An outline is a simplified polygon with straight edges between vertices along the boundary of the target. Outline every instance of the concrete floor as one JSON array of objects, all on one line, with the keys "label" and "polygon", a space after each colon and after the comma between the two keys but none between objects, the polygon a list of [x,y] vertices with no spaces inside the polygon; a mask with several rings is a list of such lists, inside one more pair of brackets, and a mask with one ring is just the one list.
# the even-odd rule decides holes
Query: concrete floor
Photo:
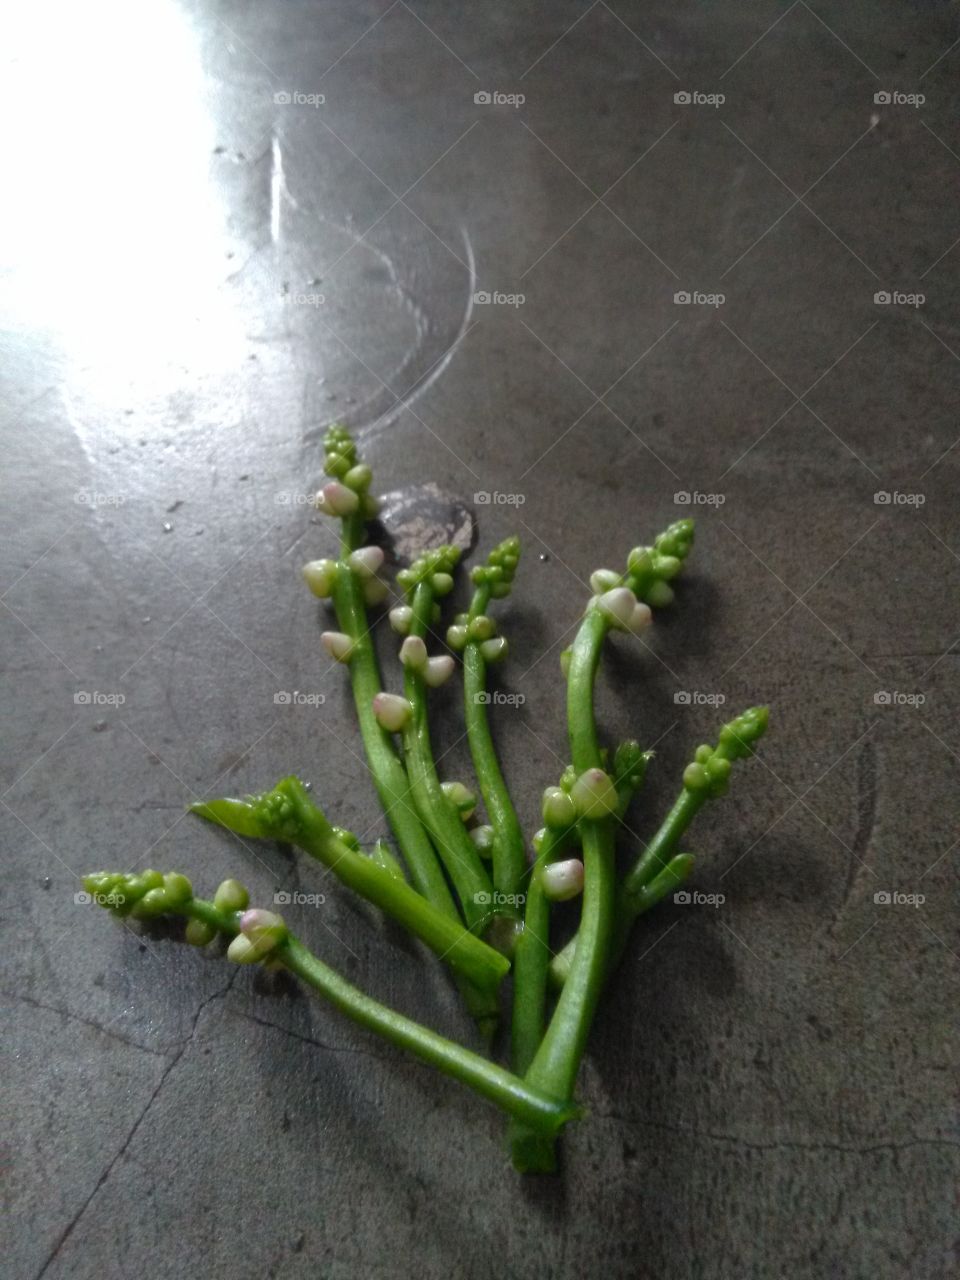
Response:
[{"label": "concrete floor", "polygon": [[[622,3],[454,6],[435,3],[113,5],[105,2],[60,12],[20,6],[8,41],[6,164],[19,189],[4,201],[3,764],[5,1091],[10,1210],[0,1256],[9,1277],[441,1277],[943,1277],[956,1274],[957,877],[960,536],[956,496],[960,387],[957,18],[955,5]],[[299,564],[331,550],[333,534],[302,502],[320,475],[322,427],[337,418],[360,430],[381,489],[434,481],[472,506],[475,492],[523,497],[475,506],[484,545],[516,529],[527,551],[504,624],[514,648],[501,685],[527,699],[498,715],[498,736],[527,826],[566,757],[556,641],[578,618],[589,573],[695,507],[699,545],[676,609],[657,624],[648,651],[612,643],[600,693],[605,733],[657,742],[657,765],[634,825],[641,836],[669,800],[690,750],[738,707],[768,701],[773,724],[760,756],[693,831],[697,890],[725,896],[722,906],[665,905],[644,922],[595,1028],[580,1087],[590,1115],[568,1134],[562,1177],[520,1182],[506,1164],[500,1115],[294,991],[74,902],[79,873],[101,866],[181,868],[205,891],[235,872],[263,899],[281,883],[328,896],[296,922],[321,955],[380,997],[467,1041],[471,1030],[442,971],[283,849],[245,846],[182,815],[191,797],[259,789],[300,770],[342,824],[372,833],[379,825],[343,678],[318,652],[321,611],[299,582]],[[437,733],[447,777],[467,773],[458,711],[446,700]],[[326,695],[321,709],[274,698],[293,689]]]}]

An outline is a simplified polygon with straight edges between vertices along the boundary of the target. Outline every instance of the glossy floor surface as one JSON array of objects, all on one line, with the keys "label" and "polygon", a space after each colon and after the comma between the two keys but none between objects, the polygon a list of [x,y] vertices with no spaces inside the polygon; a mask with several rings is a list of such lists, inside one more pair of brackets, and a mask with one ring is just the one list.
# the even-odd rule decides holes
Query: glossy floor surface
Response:
[{"label": "glossy floor surface", "polygon": [[[2,1270],[11,1277],[382,1277],[923,1278],[956,1274],[958,929],[960,527],[958,6],[947,3],[597,3],[451,5],[415,0],[270,4],[99,1],[15,6],[3,17],[6,194],[2,203],[3,489],[3,998],[9,1194]],[[193,797],[256,790],[299,770],[340,823],[373,836],[381,827],[344,680],[317,645],[324,611],[301,585],[299,565],[334,548],[334,532],[305,502],[320,477],[323,427],[339,419],[359,431],[382,491],[433,481],[475,515],[482,545],[517,531],[525,557],[502,623],[512,643],[495,729],[528,831],[567,757],[558,651],[585,604],[587,577],[682,514],[699,521],[692,570],[645,644],[611,642],[598,696],[604,734],[656,743],[656,766],[630,827],[648,836],[693,749],[741,706],[769,702],[772,727],[760,753],[691,833],[698,901],[666,904],[645,920],[596,1023],[580,1086],[589,1114],[567,1136],[562,1177],[522,1183],[508,1168],[499,1114],[301,995],[157,933],[141,934],[76,901],[79,872],[105,866],[181,868],[205,891],[233,872],[263,901],[281,887],[326,895],[295,920],[320,955],[378,996],[469,1042],[472,1031],[443,972],[302,860],[273,845],[242,844],[183,815]],[[456,699],[440,697],[436,740],[448,778],[469,770]]]}]

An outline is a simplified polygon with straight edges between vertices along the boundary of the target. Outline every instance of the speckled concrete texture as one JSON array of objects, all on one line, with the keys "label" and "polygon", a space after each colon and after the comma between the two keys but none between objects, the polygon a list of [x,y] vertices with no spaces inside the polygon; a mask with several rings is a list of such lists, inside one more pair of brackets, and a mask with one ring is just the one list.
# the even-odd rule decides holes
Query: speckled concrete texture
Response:
[{"label": "speckled concrete texture", "polygon": [[[487,3],[96,3],[21,7],[5,16],[3,261],[2,756],[4,1091],[8,1203],[0,1257],[11,1280],[165,1277],[643,1277],[652,1280],[942,1280],[956,1274],[958,929],[960,522],[956,497],[960,426],[958,7],[947,3]],[[539,794],[567,761],[558,650],[582,611],[588,576],[683,513],[697,516],[698,543],[675,608],[661,616],[644,649],[619,637],[609,645],[599,694],[603,734],[656,744],[656,765],[630,825],[640,840],[669,802],[691,749],[741,706],[769,702],[772,727],[759,755],[690,833],[699,903],[666,903],[641,923],[595,1026],[579,1089],[589,1114],[565,1137],[562,1175],[523,1182],[509,1168],[499,1113],[349,1024],[289,982],[248,972],[75,902],[80,873],[100,866],[181,868],[205,891],[232,872],[262,901],[282,886],[326,895],[295,922],[321,956],[377,996],[472,1044],[473,1031],[442,968],[286,848],[235,840],[184,815],[191,798],[260,789],[298,770],[344,827],[383,832],[342,671],[324,660],[317,640],[326,614],[300,583],[299,564],[334,549],[334,531],[305,504],[320,475],[322,430],[338,419],[359,431],[381,490],[433,481],[475,513],[483,545],[517,531],[526,548],[514,594],[501,616],[512,647],[499,687],[526,700],[498,708],[495,731],[527,830],[537,827]],[[445,777],[466,776],[469,764],[456,697],[443,691],[435,731]]]}]

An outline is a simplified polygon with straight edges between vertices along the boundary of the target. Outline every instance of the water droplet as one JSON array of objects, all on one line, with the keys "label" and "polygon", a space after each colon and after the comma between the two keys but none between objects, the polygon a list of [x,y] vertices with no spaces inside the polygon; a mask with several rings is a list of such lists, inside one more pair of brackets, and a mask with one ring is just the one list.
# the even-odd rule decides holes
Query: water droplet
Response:
[{"label": "water droplet", "polygon": [[167,521],[163,523],[162,528],[164,533],[169,533],[173,531],[173,524]]}]

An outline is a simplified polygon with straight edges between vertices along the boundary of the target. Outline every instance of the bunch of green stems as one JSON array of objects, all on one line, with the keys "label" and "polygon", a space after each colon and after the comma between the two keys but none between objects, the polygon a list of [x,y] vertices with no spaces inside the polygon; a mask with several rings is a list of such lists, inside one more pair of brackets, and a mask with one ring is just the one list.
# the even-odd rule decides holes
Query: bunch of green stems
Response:
[{"label": "bunch of green stems", "polygon": [[[766,707],[752,708],[721,728],[717,744],[700,746],[685,771],[677,801],[623,875],[618,875],[616,849],[628,806],[639,789],[652,754],[629,740],[610,753],[600,744],[594,702],[595,680],[604,642],[611,629],[638,634],[650,624],[652,609],[668,605],[693,539],[692,521],[676,521],[649,546],[633,549],[623,572],[599,569],[591,577],[592,593],[573,644],[560,658],[566,684],[570,765],[543,797],[543,827],[534,837],[532,863],[491,732],[490,667],[506,659],[508,646],[488,608],[509,595],[520,556],[519,540],[509,537],[473,569],[470,601],[440,639],[441,601],[453,591],[459,549],[446,545],[425,552],[396,576],[399,593],[389,613],[403,671],[402,693],[385,690],[369,614],[391,595],[380,574],[385,553],[367,539],[367,526],[379,509],[370,492],[372,476],[347,430],[333,426],[325,436],[327,483],[316,498],[318,509],[340,521],[339,555],[305,565],[304,578],[315,595],[332,603],[338,626],[320,637],[328,657],[348,667],[367,764],[399,856],[380,840],[366,851],[353,833],[332,825],[304,782],[290,776],[262,795],[215,799],[191,806],[195,813],[244,837],[284,840],[321,862],[340,882],[409,930],[448,967],[478,1028],[484,1053],[459,1045],[363,993],[312,954],[274,910],[249,907],[249,892],[235,880],[224,881],[211,902],[195,897],[190,880],[178,873],[97,873],[84,879],[88,892],[117,915],[184,917],[187,940],[203,947],[219,935],[229,938],[228,959],[286,967],[352,1019],[470,1087],[509,1114],[512,1162],[520,1172],[552,1171],[558,1133],[580,1111],[574,1099],[577,1074],[603,988],[621,955],[635,920],[687,880],[694,860],[679,849],[686,829],[706,800],[725,793],[734,761],[750,754],[766,726]],[[453,675],[461,655],[466,733],[480,795],[462,781],[441,778],[430,742],[428,693]],[[509,1070],[488,1056],[501,1016],[506,974],[512,974]],[[553,905],[579,898],[579,927],[559,952],[551,947]],[[481,800],[486,821],[476,820]]]}]

